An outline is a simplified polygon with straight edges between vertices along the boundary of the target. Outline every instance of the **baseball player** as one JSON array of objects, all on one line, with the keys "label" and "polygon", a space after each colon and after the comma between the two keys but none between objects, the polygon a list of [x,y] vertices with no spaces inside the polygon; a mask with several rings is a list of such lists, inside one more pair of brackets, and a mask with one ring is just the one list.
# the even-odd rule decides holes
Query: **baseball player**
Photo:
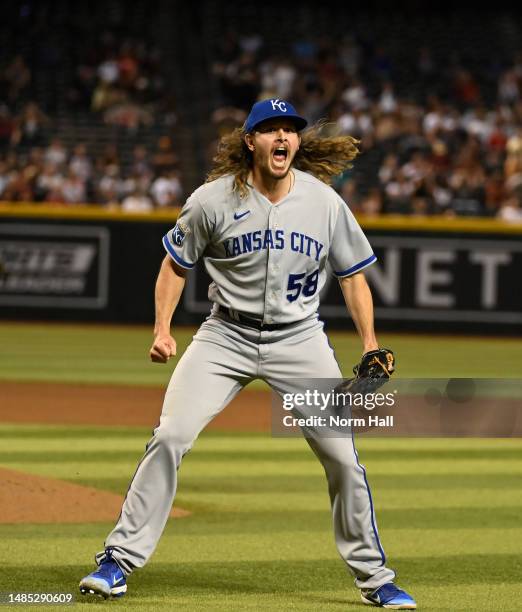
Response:
[{"label": "baseball player", "polygon": [[[105,548],[95,556],[99,568],[80,581],[80,592],[117,597],[127,592],[126,576],[146,563],[156,547],[170,513],[177,488],[177,471],[183,458],[206,425],[253,379],[264,379],[278,394],[302,392],[305,378],[339,379],[342,375],[317,314],[320,292],[330,267],[339,280],[340,288],[362,341],[364,354],[379,347],[374,333],[372,297],[362,270],[376,260],[368,241],[345,203],[328,184],[330,177],[348,168],[358,152],[355,140],[348,136],[321,138],[318,125],[301,132],[307,124],[290,103],[279,99],[268,99],[255,103],[243,127],[222,138],[209,179],[188,198],[174,227],[162,238],[166,252],[155,288],[156,318],[151,360],[165,364],[176,352],[176,343],[170,331],[170,322],[184,287],[186,274],[201,257],[212,280],[208,292],[213,308],[178,363],[167,389],[160,420],[133,478],[116,525],[105,541]],[[364,603],[393,609],[414,609],[416,601],[393,583],[395,572],[388,567],[378,533],[372,499],[364,468],[359,462],[352,437],[327,437],[311,434],[305,439],[323,465],[328,480],[337,549],[353,576]]]}]

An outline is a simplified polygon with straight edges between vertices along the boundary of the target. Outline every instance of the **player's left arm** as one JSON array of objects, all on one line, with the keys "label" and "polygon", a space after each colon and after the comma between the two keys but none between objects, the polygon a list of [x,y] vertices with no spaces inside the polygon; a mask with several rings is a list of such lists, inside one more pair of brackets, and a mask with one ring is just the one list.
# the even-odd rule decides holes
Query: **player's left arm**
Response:
[{"label": "player's left arm", "polygon": [[377,349],[378,345],[375,333],[374,324],[374,312],[372,295],[363,271],[350,275],[339,279],[341,289],[346,305],[355,325],[363,344],[363,353]]}]

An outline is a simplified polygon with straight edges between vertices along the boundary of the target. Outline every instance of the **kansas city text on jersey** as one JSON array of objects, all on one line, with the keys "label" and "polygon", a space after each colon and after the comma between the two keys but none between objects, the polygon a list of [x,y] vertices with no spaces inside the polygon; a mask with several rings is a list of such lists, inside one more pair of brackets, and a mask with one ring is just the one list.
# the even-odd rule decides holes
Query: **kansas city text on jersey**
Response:
[{"label": "kansas city text on jersey", "polygon": [[244,233],[239,236],[228,239],[223,242],[226,257],[234,257],[246,253],[269,249],[281,250],[287,248],[288,243],[291,250],[306,255],[319,262],[319,257],[324,245],[313,238],[300,232],[291,232],[287,242],[285,238],[285,232],[281,229],[276,230],[268,229]]}]

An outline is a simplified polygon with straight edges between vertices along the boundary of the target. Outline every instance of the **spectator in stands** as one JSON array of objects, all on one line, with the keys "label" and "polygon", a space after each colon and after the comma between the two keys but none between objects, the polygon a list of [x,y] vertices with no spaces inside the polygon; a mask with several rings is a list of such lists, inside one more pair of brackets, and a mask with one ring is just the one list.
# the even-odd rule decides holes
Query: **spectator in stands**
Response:
[{"label": "spectator in stands", "polygon": [[42,171],[44,164],[44,150],[40,147],[32,147],[24,158],[24,169],[25,175],[30,181],[34,193],[36,181]]},{"label": "spectator in stands", "polygon": [[316,71],[318,82],[322,91],[324,92],[325,99],[329,102],[334,100],[336,95],[340,90],[340,85],[343,81],[343,74],[338,62],[336,53],[331,39],[326,39],[321,41],[321,46],[317,58]]},{"label": "spectator in stands", "polygon": [[1,82],[0,91],[3,98],[4,95],[9,105],[13,105],[24,99],[24,95],[28,92],[32,78],[31,71],[22,55],[18,54],[13,57],[4,70],[0,80]]},{"label": "spectator in stands", "polygon": [[435,173],[447,173],[451,165],[448,147],[444,140],[432,135],[425,135],[431,150],[426,154],[433,168]]},{"label": "spectator in stands", "polygon": [[431,204],[430,200],[425,191],[421,191],[414,193],[411,202],[411,207],[410,212],[411,216],[424,217],[431,213]]},{"label": "spectator in stands", "polygon": [[126,100],[125,92],[118,88],[114,85],[101,80],[96,86],[92,94],[91,109],[94,113],[103,112],[117,104],[118,104]]},{"label": "spectator in stands", "polygon": [[490,129],[486,143],[487,148],[491,151],[497,152],[503,154],[506,148],[508,138],[507,133],[508,124],[501,116],[500,112],[496,112],[492,118]]},{"label": "spectator in stands", "polygon": [[110,209],[115,211],[120,209],[120,203],[117,192],[109,190],[104,191],[102,196],[97,202],[105,207],[105,208]]},{"label": "spectator in stands", "polygon": [[359,212],[364,215],[369,217],[373,217],[380,216],[383,211],[383,198],[381,190],[376,187],[372,187],[369,191],[361,200],[359,208]]},{"label": "spectator in stands", "polygon": [[510,105],[517,103],[520,99],[520,76],[515,69],[511,68],[502,73],[499,78],[497,88],[497,98],[500,103]]},{"label": "spectator in stands", "polygon": [[75,176],[81,177],[84,181],[88,181],[92,175],[92,162],[87,152],[87,147],[85,143],[79,143],[74,147],[69,163],[69,170],[73,172]]},{"label": "spectator in stands", "polygon": [[50,125],[50,119],[39,107],[35,102],[28,102],[23,108],[19,115],[15,119],[15,126],[12,133],[11,142],[12,146],[25,146],[38,145],[44,143],[44,131],[46,127]]},{"label": "spectator in stands", "polygon": [[519,127],[515,133],[507,140],[506,147],[506,153],[507,153],[504,164],[504,177],[509,188],[512,188],[518,185],[522,179],[522,128]]},{"label": "spectator in stands", "polygon": [[[352,110],[344,110],[337,120],[337,124],[342,134],[349,134],[358,139],[362,140],[369,136],[373,133],[373,124],[371,114],[359,108],[355,108]],[[339,108],[344,109],[347,107],[343,105]]]},{"label": "spectator in stands", "polygon": [[342,93],[341,95],[342,101],[346,104],[348,109],[352,110],[364,110],[369,108],[370,104],[367,93],[366,88],[359,78],[354,77],[349,81],[348,85]]},{"label": "spectator in stands", "polygon": [[102,170],[109,165],[115,165],[119,167],[121,166],[121,162],[117,145],[114,143],[108,143],[104,148],[102,153],[97,161],[97,163],[101,166]]},{"label": "spectator in stands", "polygon": [[393,84],[390,80],[383,82],[381,92],[377,103],[379,111],[383,113],[392,113],[396,111],[398,107],[398,103]]},{"label": "spectator in stands", "polygon": [[52,164],[58,168],[65,166],[67,160],[68,154],[67,150],[62,141],[60,137],[55,137],[51,139],[48,147],[46,149],[44,155],[44,161],[47,163]]},{"label": "spectator in stands", "polygon": [[3,196],[2,196],[5,200],[15,202],[32,202],[34,198],[33,184],[34,178],[29,170],[23,168],[13,170],[10,174],[9,179],[4,189]]},{"label": "spectator in stands", "polygon": [[272,97],[287,99],[291,97],[297,74],[295,67],[288,56],[277,55],[260,63],[259,70],[262,92],[259,96],[262,99]]},{"label": "spectator in stands", "polygon": [[519,189],[517,192],[502,202],[497,214],[498,218],[506,221],[522,223],[522,194]]},{"label": "spectator in stands", "polygon": [[0,103],[0,151],[8,147],[12,141],[12,135],[14,131],[15,127],[15,122],[10,110],[6,104]]},{"label": "spectator in stands", "polygon": [[172,140],[169,136],[163,135],[158,140],[157,147],[152,156],[152,164],[155,175],[160,175],[165,172],[168,172],[172,169],[176,169],[178,165],[178,157],[174,150]]},{"label": "spectator in stands", "polygon": [[468,215],[481,215],[483,212],[483,202],[484,194],[483,190],[485,175],[482,167],[479,163],[471,162],[468,164],[462,164],[456,167],[450,175],[448,182],[454,195],[452,203],[453,208],[457,214]]},{"label": "spectator in stands", "polygon": [[151,212],[154,208],[153,202],[149,196],[143,190],[137,189],[135,191],[124,198],[122,202],[121,209],[126,212],[131,212],[144,213]]},{"label": "spectator in stands", "polygon": [[120,126],[125,128],[131,132],[135,132],[142,126],[149,126],[153,124],[153,114],[143,106],[133,101],[124,93],[120,100],[116,102],[106,109],[103,115],[103,119],[106,124]]},{"label": "spectator in stands", "polygon": [[0,199],[5,201],[4,193],[7,186],[11,178],[11,174],[8,165],[5,161],[0,158]]},{"label": "spectator in stands", "polygon": [[152,178],[151,174],[140,174],[132,171],[128,176],[121,181],[121,197],[124,197],[138,190],[139,191],[147,194],[151,186]]},{"label": "spectator in stands", "polygon": [[251,53],[255,55],[259,54],[263,46],[264,42],[263,36],[259,32],[257,29],[251,26],[247,29],[243,30],[240,36],[238,41],[240,49],[244,52]]},{"label": "spectator in stands", "polygon": [[453,195],[451,189],[447,183],[447,179],[445,175],[439,174],[430,179],[428,186],[432,199],[433,213],[436,214],[445,214],[451,211],[451,206]]},{"label": "spectator in stands", "polygon": [[501,168],[495,168],[487,174],[484,184],[484,203],[487,215],[495,216],[506,197],[506,189],[503,174]]},{"label": "spectator in stands", "polygon": [[174,168],[163,173],[154,180],[151,186],[150,192],[154,200],[155,205],[159,208],[177,206],[181,204],[182,189],[181,182],[177,172]]},{"label": "spectator in stands", "polygon": [[234,63],[229,66],[224,78],[225,86],[225,90],[232,105],[245,109],[249,108],[258,98],[260,90],[259,85],[259,78],[255,54],[244,50]]},{"label": "spectator in stands", "polygon": [[87,203],[87,197],[86,182],[84,178],[78,175],[71,169],[69,169],[66,179],[65,179],[61,188],[62,198],[64,203],[71,204]]},{"label": "spectator in stands", "polygon": [[131,167],[131,173],[139,175],[152,175],[152,166],[149,153],[147,149],[142,145],[136,145],[133,149]]},{"label": "spectator in stands", "polygon": [[405,177],[417,187],[430,175],[432,174],[433,169],[431,165],[423,152],[419,151],[414,151],[407,162],[402,165],[401,170]]},{"label": "spectator in stands", "polygon": [[97,69],[97,75],[100,82],[101,83],[111,86],[115,86],[119,80],[120,74],[120,67],[118,59],[115,54],[111,54],[100,63]]},{"label": "spectator in stands", "polygon": [[246,118],[247,114],[244,110],[233,107],[221,107],[213,112],[211,119],[216,128],[218,135],[221,136],[233,130],[234,128],[239,127],[243,124]]},{"label": "spectator in stands", "polygon": [[399,111],[396,112],[383,114],[381,113],[375,113],[373,120],[373,134],[375,139],[375,143],[377,147],[381,146],[386,150],[389,144],[399,137],[401,128],[401,116]]},{"label": "spectator in stands", "polygon": [[211,69],[218,82],[220,93],[220,105],[226,107],[230,106],[244,110],[249,109],[259,96],[261,85],[261,81],[258,70],[258,53],[264,43],[257,33],[246,33],[240,39],[234,31],[228,31],[224,35],[214,54],[217,59],[213,63]]},{"label": "spectator in stands", "polygon": [[359,193],[359,185],[357,180],[352,177],[342,179],[338,188],[342,197],[348,204],[352,212],[355,213],[361,212],[361,197]]},{"label": "spectator in stands", "polygon": [[97,77],[96,68],[93,64],[91,58],[84,61],[80,61],[74,70],[70,85],[67,89],[66,96],[67,103],[70,108],[76,110],[88,110],[91,108],[93,93],[96,87],[97,81]]},{"label": "spectator in stands", "polygon": [[378,171],[378,176],[380,183],[384,186],[393,179],[394,179],[398,172],[399,168],[399,156],[394,152],[386,155]]},{"label": "spectator in stands", "polygon": [[462,67],[457,67],[454,72],[453,77],[453,92],[457,102],[460,106],[461,109],[478,104],[480,100],[480,88],[475,78],[470,71]]},{"label": "spectator in stands", "polygon": [[121,46],[116,61],[119,85],[124,89],[129,90],[133,88],[139,73],[139,69],[138,62],[136,58],[134,48],[132,44],[129,40],[125,40]]},{"label": "spectator in stands", "polygon": [[302,115],[307,119],[308,123],[312,125],[322,118],[327,117],[327,108],[333,102],[327,98],[325,92],[317,82],[312,82],[307,84],[306,83],[305,93],[302,101],[300,105]]},{"label": "spectator in stands", "polygon": [[104,203],[111,201],[116,197],[119,201],[124,195],[123,179],[121,175],[120,166],[114,163],[108,163],[105,167],[95,186],[95,196],[97,201]]},{"label": "spectator in stands", "polygon": [[347,76],[352,78],[359,74],[362,58],[362,52],[353,35],[349,34],[345,34],[341,40],[338,50],[338,60],[344,72]]},{"label": "spectator in stands", "polygon": [[57,164],[51,161],[47,161],[44,165],[41,174],[36,178],[35,185],[35,189],[34,193],[36,201],[48,201],[50,194],[54,194],[55,198],[57,193],[61,193],[62,187],[64,183],[64,177],[59,170]]},{"label": "spectator in stands", "polygon": [[386,202],[385,209],[387,213],[398,214],[407,214],[411,212],[411,199],[415,191],[415,186],[413,182],[407,178],[401,170],[399,170],[391,181],[386,184],[385,189]]}]

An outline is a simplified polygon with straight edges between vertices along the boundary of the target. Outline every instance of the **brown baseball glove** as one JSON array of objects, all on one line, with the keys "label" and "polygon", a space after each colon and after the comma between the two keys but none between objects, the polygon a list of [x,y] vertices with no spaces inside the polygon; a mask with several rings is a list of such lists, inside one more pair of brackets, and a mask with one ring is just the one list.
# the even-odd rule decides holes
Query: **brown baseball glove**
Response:
[{"label": "brown baseball glove", "polygon": [[370,393],[376,392],[380,387],[386,383],[393,373],[395,369],[395,358],[392,350],[384,348],[370,351],[364,354],[361,360],[353,369],[354,377],[343,381],[333,390],[338,393],[348,393],[353,394],[360,393],[364,395]]}]

